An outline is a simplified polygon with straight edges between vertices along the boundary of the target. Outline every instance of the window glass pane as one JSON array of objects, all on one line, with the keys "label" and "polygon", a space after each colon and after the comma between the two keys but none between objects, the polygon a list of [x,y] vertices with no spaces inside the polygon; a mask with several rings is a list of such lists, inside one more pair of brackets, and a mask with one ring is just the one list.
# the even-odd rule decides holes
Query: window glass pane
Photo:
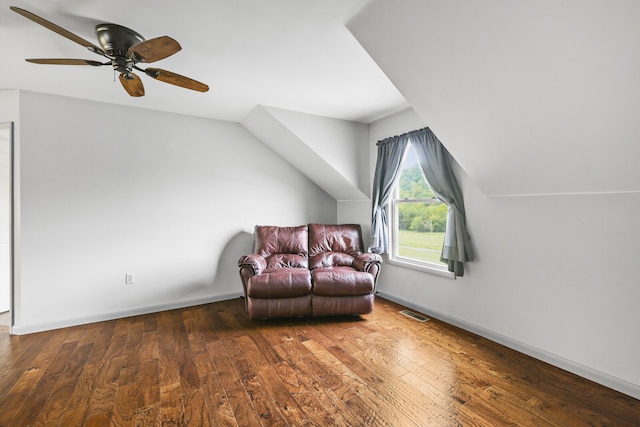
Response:
[{"label": "window glass pane", "polygon": [[397,217],[395,223],[397,228],[393,230],[396,236],[397,247],[393,252],[396,256],[443,265],[440,259],[443,244],[447,213],[448,209],[447,205],[436,199],[424,178],[412,147],[410,146],[404,161],[398,187],[398,198],[396,203],[397,209],[394,213]]},{"label": "window glass pane", "polygon": [[410,147],[404,161],[399,183],[399,199],[414,198],[421,199],[434,197],[433,193],[430,189],[423,176],[422,172],[413,152],[413,148]]},{"label": "window glass pane", "polygon": [[401,202],[398,206],[398,224],[399,228],[397,237],[398,247],[396,253],[402,257],[440,264],[440,258],[444,237],[444,229],[446,222],[447,206],[440,202],[434,204]]}]

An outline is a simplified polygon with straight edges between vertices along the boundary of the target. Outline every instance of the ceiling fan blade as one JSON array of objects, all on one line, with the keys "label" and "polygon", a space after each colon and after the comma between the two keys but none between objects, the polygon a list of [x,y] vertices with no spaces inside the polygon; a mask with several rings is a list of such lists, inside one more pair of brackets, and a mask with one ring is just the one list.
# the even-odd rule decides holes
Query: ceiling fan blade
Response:
[{"label": "ceiling fan blade", "polygon": [[85,47],[94,52],[104,56],[105,52],[99,47],[79,36],[51,22],[28,11],[14,6],[10,6],[10,9],[19,14],[43,26],[48,29],[57,33]]},{"label": "ceiling fan blade", "polygon": [[110,62],[102,63],[98,61],[89,60],[81,59],[69,59],[47,58],[36,58],[34,59],[26,59],[27,62],[38,64],[61,65],[86,65],[97,66],[110,65]]},{"label": "ceiling fan blade", "polygon": [[154,38],[137,44],[131,47],[128,52],[129,55],[134,54],[142,62],[151,63],[163,59],[172,55],[181,50],[180,44],[175,40],[167,36],[162,36],[160,37]]},{"label": "ceiling fan blade", "polygon": [[151,77],[158,80],[181,87],[201,92],[205,92],[209,90],[209,86],[205,84],[184,76],[165,70],[154,68],[147,68],[144,72]]},{"label": "ceiling fan blade", "polygon": [[144,87],[140,78],[135,74],[131,72],[128,76],[121,72],[119,79],[123,87],[130,96],[135,97],[140,97],[145,95]]}]

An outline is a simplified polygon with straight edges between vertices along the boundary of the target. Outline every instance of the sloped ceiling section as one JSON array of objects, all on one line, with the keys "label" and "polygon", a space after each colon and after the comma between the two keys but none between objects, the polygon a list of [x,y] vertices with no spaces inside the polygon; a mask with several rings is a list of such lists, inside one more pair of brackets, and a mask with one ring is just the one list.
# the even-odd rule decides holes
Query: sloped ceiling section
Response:
[{"label": "sloped ceiling section", "polygon": [[331,196],[338,201],[368,200],[367,192],[369,171],[365,168],[369,165],[368,141],[368,127],[364,124],[264,106],[256,106],[242,121],[243,126]]},{"label": "sloped ceiling section", "polygon": [[[219,0],[215,1],[189,0],[172,1],[136,0],[83,1],[75,0],[16,0],[2,3],[0,10],[0,51],[3,57],[0,72],[0,88],[26,90],[184,114],[239,122],[257,105],[276,105],[283,108],[367,123],[408,107],[405,100],[343,25],[369,0]],[[116,23],[135,30],[148,39],[165,35],[175,38],[183,48],[179,53],[157,62],[152,66],[188,76],[209,85],[211,89],[205,93],[187,90],[140,75],[146,90],[145,97],[130,97],[122,88],[110,67],[83,67],[40,65],[25,62],[25,58],[69,58],[102,59],[78,44],[56,34],[10,10],[10,4],[30,11],[96,44],[95,25],[106,22]]]},{"label": "sloped ceiling section", "polygon": [[396,2],[373,0],[348,24],[348,28],[485,194],[492,196],[640,191],[640,80],[640,1],[536,0],[523,1],[499,0],[469,1],[411,0]]}]

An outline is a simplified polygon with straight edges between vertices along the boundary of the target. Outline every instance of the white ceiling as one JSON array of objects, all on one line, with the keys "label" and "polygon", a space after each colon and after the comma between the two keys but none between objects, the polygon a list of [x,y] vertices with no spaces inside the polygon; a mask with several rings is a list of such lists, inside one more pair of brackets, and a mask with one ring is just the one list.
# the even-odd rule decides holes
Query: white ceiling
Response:
[{"label": "white ceiling", "polygon": [[[116,0],[106,1],[52,0],[46,2],[17,0],[4,3],[0,10],[0,51],[3,57],[0,72],[0,89],[21,89],[239,122],[255,105],[264,105],[366,123],[409,106],[404,98],[346,28],[346,24],[369,0],[185,0],[173,2]],[[146,95],[142,98],[130,98],[121,87],[110,67],[38,65],[25,62],[24,58],[73,58],[103,60],[79,45],[9,10],[10,5],[28,10],[96,44],[94,26],[101,22],[113,22],[133,29],[148,39],[167,34],[180,42],[182,50],[169,58],[156,62],[151,66],[179,73],[208,84],[211,90],[205,94],[156,81],[142,74]]]},{"label": "white ceiling", "polygon": [[465,171],[486,195],[499,196],[592,193],[640,193],[640,3],[636,0],[482,0],[407,0],[392,3],[386,0],[373,0],[348,24],[349,28],[429,127],[434,131]]}]

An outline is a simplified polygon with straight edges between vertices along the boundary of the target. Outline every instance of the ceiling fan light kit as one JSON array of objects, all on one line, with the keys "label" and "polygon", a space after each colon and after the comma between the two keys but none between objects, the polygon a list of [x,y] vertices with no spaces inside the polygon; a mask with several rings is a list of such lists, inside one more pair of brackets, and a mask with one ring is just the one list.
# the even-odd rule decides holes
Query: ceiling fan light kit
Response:
[{"label": "ceiling fan light kit", "polygon": [[106,62],[82,59],[40,58],[26,59],[29,63],[55,65],[85,65],[98,66],[111,65],[116,72],[120,73],[119,80],[124,89],[130,96],[137,97],[144,96],[144,87],[141,80],[132,70],[139,71],[154,79],[180,87],[206,93],[209,89],[208,85],[182,75],[161,69],[153,68],[142,69],[136,65],[140,63],[152,63],[168,57],[181,50],[180,44],[169,36],[163,36],[147,40],[137,32],[121,25],[109,23],[103,23],[96,26],[95,31],[98,41],[98,46],[67,30],[41,17],[23,9],[10,5],[11,10],[80,45],[95,53],[108,59]]}]

